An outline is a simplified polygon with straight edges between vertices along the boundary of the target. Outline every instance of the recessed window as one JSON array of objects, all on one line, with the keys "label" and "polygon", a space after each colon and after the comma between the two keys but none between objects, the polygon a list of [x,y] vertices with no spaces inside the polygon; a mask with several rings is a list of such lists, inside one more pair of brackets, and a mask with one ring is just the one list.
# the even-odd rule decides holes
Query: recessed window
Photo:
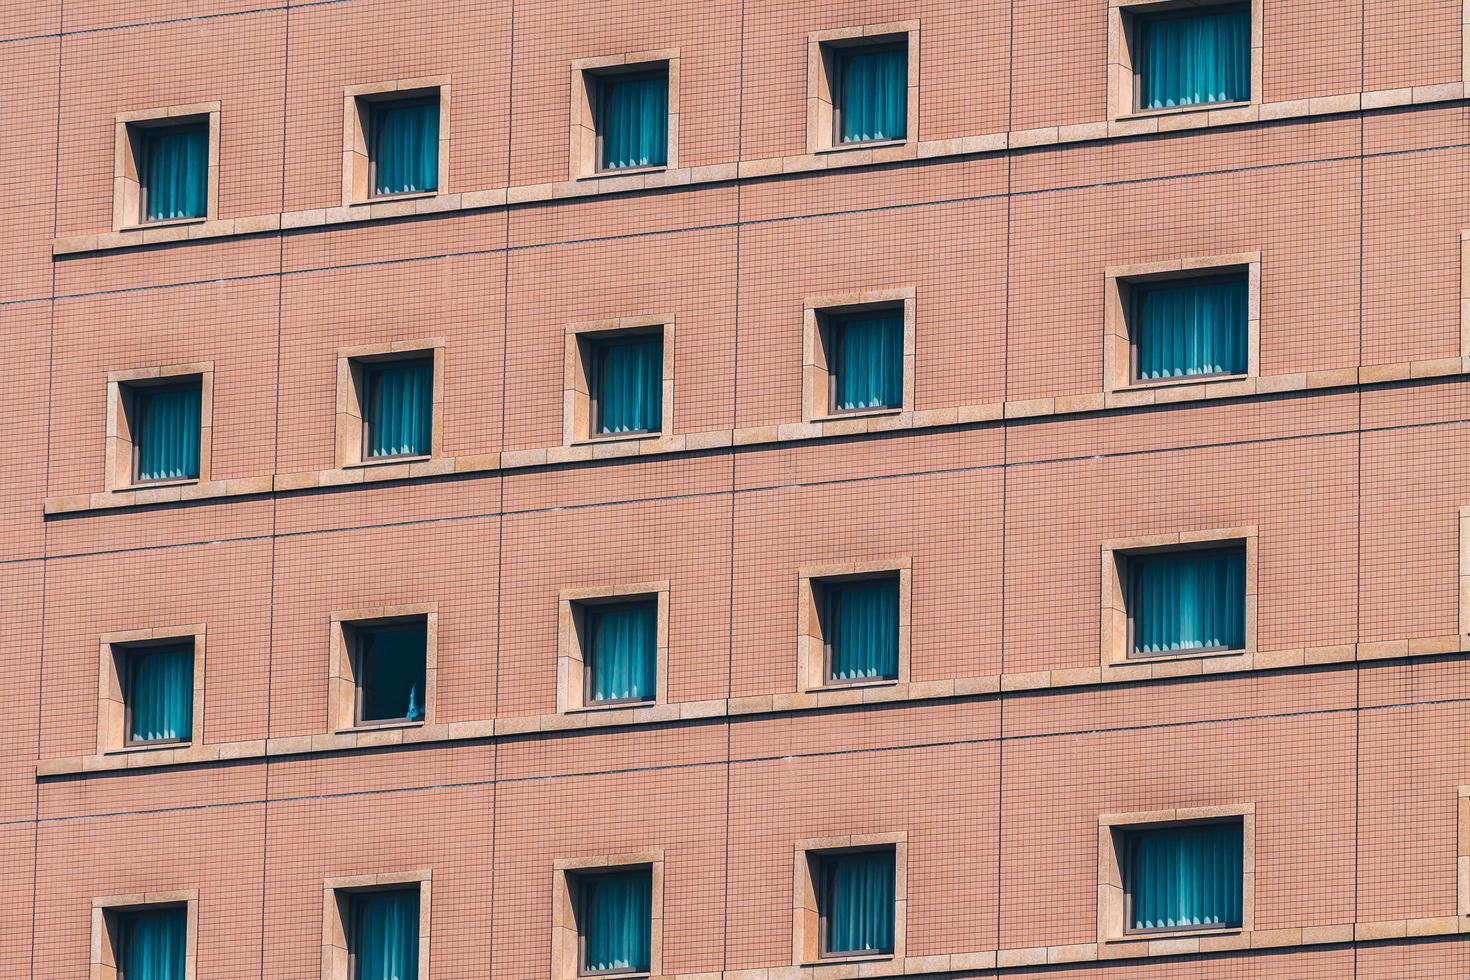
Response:
[{"label": "recessed window", "polygon": [[885,308],[866,312],[831,314],[826,317],[827,358],[829,367],[831,409],[835,413],[901,408],[903,403],[904,361],[904,335],[903,312],[901,308]]},{"label": "recessed window", "polygon": [[651,701],[656,698],[658,604],[654,597],[630,600],[580,602],[575,604],[579,618],[584,664],[585,687],[584,698],[587,705]]},{"label": "recessed window", "polygon": [[1123,557],[1128,620],[1130,629],[1129,657],[1148,657],[1174,653],[1227,651],[1245,648],[1246,582],[1246,546],[1241,542],[1222,547],[1186,548],[1127,554]]},{"label": "recessed window", "polygon": [[383,197],[438,191],[440,135],[440,99],[437,90],[427,95],[404,99],[379,99],[368,102],[369,180],[373,197]]},{"label": "recessed window", "polygon": [[143,223],[202,218],[207,215],[209,176],[209,125],[206,119],[172,125],[134,124],[133,139],[137,148],[139,168],[139,194],[141,210],[138,220]]},{"label": "recessed window", "polygon": [[652,908],[652,870],[646,866],[597,872],[581,871],[569,874],[578,940],[578,975],[595,976],[648,973],[651,965]]},{"label": "recessed window", "polygon": [[1136,110],[1149,111],[1251,101],[1252,31],[1249,5],[1233,5],[1197,6],[1131,15]]},{"label": "recessed window", "polygon": [[1150,382],[1246,374],[1248,370],[1249,310],[1248,274],[1243,270],[1233,273],[1185,279],[1174,278],[1125,283],[1129,300],[1129,333],[1132,340],[1134,382]]},{"label": "recessed window", "polygon": [[810,857],[817,862],[816,875],[821,957],[847,957],[866,954],[891,954],[894,949],[895,887],[895,851],[890,847],[876,849],[816,853]]},{"label": "recessed window", "polygon": [[345,892],[348,964],[348,980],[417,980],[419,972],[420,934],[420,888],[414,887],[369,890]]},{"label": "recessed window", "polygon": [[1139,933],[1240,927],[1243,921],[1243,826],[1240,820],[1128,829],[1122,831],[1126,933]]},{"label": "recessed window", "polygon": [[663,427],[663,338],[661,333],[637,333],[632,335],[608,336],[588,340],[592,429],[593,435],[622,435],[660,432]]},{"label": "recessed window", "polygon": [[191,741],[193,732],[195,645],[191,639],[184,642],[155,645],[119,646],[114,653],[122,659],[121,669],[124,679],[124,742],[129,745],[156,744]]},{"label": "recessed window", "polygon": [[107,930],[113,945],[114,969],[112,973],[116,980],[185,980],[187,975],[188,923],[187,907],[183,904],[109,909],[104,914],[108,917]]},{"label": "recessed window", "polygon": [[833,145],[845,145],[906,140],[908,129],[908,42],[904,39],[885,43],[833,46],[831,51],[833,96]]},{"label": "recessed window", "polygon": [[900,598],[899,575],[890,574],[876,577],[849,579],[829,579],[814,583],[822,609],[822,630],[825,643],[825,683],[832,684],[897,679],[898,673],[900,625],[899,616]]},{"label": "recessed window", "polygon": [[424,456],[431,454],[432,440],[434,372],[431,357],[401,360],[369,361],[361,365],[364,411],[362,456],[366,460]]},{"label": "recessed window", "polygon": [[602,172],[665,166],[668,161],[669,107],[669,80],[667,64],[638,70],[598,72],[591,79],[596,103],[597,169]]},{"label": "recessed window", "polygon": [[423,617],[404,621],[367,624],[344,624],[351,647],[353,676],[356,682],[356,723],[360,725],[399,722],[418,722],[424,719],[426,702],[427,626]]},{"label": "recessed window", "polygon": [[142,484],[198,479],[200,472],[201,417],[202,392],[199,378],[163,383],[131,383],[122,386],[128,431],[131,435],[133,483]]}]

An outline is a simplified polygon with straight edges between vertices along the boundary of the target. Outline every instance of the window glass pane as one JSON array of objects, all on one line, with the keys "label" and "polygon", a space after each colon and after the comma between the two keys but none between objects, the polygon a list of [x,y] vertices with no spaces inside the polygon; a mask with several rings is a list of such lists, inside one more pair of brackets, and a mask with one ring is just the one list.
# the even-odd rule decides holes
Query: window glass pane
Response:
[{"label": "window glass pane", "polygon": [[826,953],[887,952],[893,950],[894,900],[894,853],[891,849],[830,856],[823,859],[828,879],[828,903],[826,909]]},{"label": "window glass pane", "polygon": [[401,890],[360,893],[352,896],[354,980],[418,980],[420,916],[420,897],[418,888]]},{"label": "window glass pane", "polygon": [[1247,371],[1248,305],[1248,283],[1244,278],[1238,280],[1137,286],[1137,376],[1141,381],[1216,374],[1242,374]]},{"label": "window glass pane", "polygon": [[906,139],[907,75],[908,55],[905,47],[872,50],[864,49],[838,49],[836,54],[839,91],[837,142],[846,143],[897,140]]},{"label": "window glass pane", "polygon": [[201,394],[198,385],[187,387],[152,388],[143,386],[132,389],[137,429],[134,438],[137,455],[137,482],[183,479],[196,479],[199,475]]},{"label": "window glass pane", "polygon": [[184,906],[134,911],[120,914],[121,947],[119,956],[120,976],[124,980],[184,980],[187,931],[187,915]]},{"label": "window glass pane", "polygon": [[1239,823],[1162,829],[1130,834],[1130,888],[1131,910],[1128,927],[1133,930],[1240,926],[1242,918],[1242,829]]},{"label": "window glass pane", "polygon": [[1238,649],[1244,647],[1245,569],[1245,548],[1237,547],[1133,556],[1128,558],[1134,599],[1132,613],[1135,654],[1155,654],[1194,649]]},{"label": "window glass pane", "polygon": [[831,679],[839,681],[888,678],[896,678],[898,669],[899,609],[898,579],[889,579],[836,583],[826,585],[829,607],[829,672]]},{"label": "window glass pane", "polygon": [[638,699],[651,700],[655,696],[657,613],[656,602],[588,605],[584,610],[588,637],[588,702]]},{"label": "window glass pane", "polygon": [[651,874],[646,868],[628,871],[584,876],[579,883],[582,891],[584,970],[588,972],[647,972],[650,966],[651,912]]},{"label": "window glass pane", "polygon": [[1249,100],[1251,96],[1251,27],[1249,10],[1242,8],[1186,15],[1142,17],[1138,26],[1141,55],[1139,108],[1147,110]]},{"label": "window glass pane", "polygon": [[901,407],[903,394],[903,322],[901,312],[842,317],[833,323],[834,365],[834,408],[838,411]]},{"label": "window glass pane", "polygon": [[128,739],[132,742],[190,739],[192,732],[192,715],[194,688],[194,654],[193,643],[176,646],[135,649],[126,653],[129,674],[128,709],[130,720]]},{"label": "window glass pane", "polygon": [[663,343],[661,337],[655,336],[640,340],[604,342],[597,350],[597,432],[603,434],[634,432],[655,432],[662,429],[662,391]]},{"label": "window glass pane", "polygon": [[144,132],[142,189],[145,202],[144,221],[156,221],[205,217],[207,208],[208,148],[208,126],[186,128]]},{"label": "window glass pane", "polygon": [[602,117],[599,124],[602,149],[601,168],[607,170],[666,165],[668,122],[667,113],[668,81],[666,73],[652,77],[620,78],[614,75],[601,77],[596,82],[602,101]]},{"label": "window glass pane", "polygon": [[367,439],[366,454],[368,458],[430,455],[432,443],[433,364],[428,360],[371,363],[365,367],[365,385],[367,389]]},{"label": "window glass pane", "polygon": [[431,102],[414,104],[383,104],[374,106],[372,112],[374,185],[373,194],[377,196],[436,191],[438,187],[440,107],[437,98]]},{"label": "window glass pane", "polygon": [[423,719],[426,669],[426,627],[420,623],[358,628],[359,652],[360,721],[375,721],[403,719],[414,721]]}]

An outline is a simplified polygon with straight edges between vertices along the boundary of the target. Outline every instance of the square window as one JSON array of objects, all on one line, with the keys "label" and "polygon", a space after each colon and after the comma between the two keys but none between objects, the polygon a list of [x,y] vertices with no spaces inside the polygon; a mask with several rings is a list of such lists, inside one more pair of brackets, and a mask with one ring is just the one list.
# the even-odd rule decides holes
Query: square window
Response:
[{"label": "square window", "polygon": [[361,370],[365,405],[362,454],[364,459],[427,456],[432,449],[434,369],[432,357],[363,363]]},{"label": "square window", "polygon": [[116,655],[121,656],[124,681],[124,741],[126,745],[165,744],[191,741],[193,736],[195,645],[192,639],[187,641],[154,645],[127,645],[116,648]]},{"label": "square window", "polygon": [[825,652],[824,680],[828,686],[867,681],[897,679],[900,637],[900,587],[897,573],[870,578],[824,580],[816,583],[822,605],[822,628]]},{"label": "square window", "polygon": [[202,385],[198,378],[158,383],[130,383],[123,386],[122,393],[132,448],[132,484],[142,484],[196,480],[200,475]]},{"label": "square window", "polygon": [[416,618],[408,621],[370,624],[353,624],[349,626],[356,694],[355,722],[359,725],[399,722],[421,722],[424,718],[426,699],[427,627],[424,619]]},{"label": "square window", "polygon": [[629,336],[606,337],[590,340],[591,362],[591,401],[594,435],[620,435],[659,432],[663,427],[662,408],[663,340],[661,335],[639,333]]},{"label": "square window", "polygon": [[666,166],[668,160],[669,104],[669,81],[667,64],[653,68],[628,71],[595,73],[592,79],[597,105],[596,115],[597,169],[603,172]]},{"label": "square window", "polygon": [[438,91],[412,98],[370,101],[368,106],[369,122],[369,181],[373,197],[388,197],[409,194],[432,193],[438,191],[440,135],[440,103]]},{"label": "square window", "polygon": [[827,361],[829,366],[831,411],[835,414],[901,408],[903,404],[904,374],[904,320],[902,308],[887,307],[865,312],[833,314],[826,318]]},{"label": "square window", "polygon": [[1246,548],[1243,542],[1220,547],[1185,548],[1127,554],[1124,559],[1129,637],[1128,656],[1135,659],[1170,654],[1233,651],[1245,649],[1246,591]]},{"label": "square window", "polygon": [[821,956],[826,957],[847,957],[864,954],[892,954],[894,946],[895,858],[891,846],[877,849],[821,853],[817,855],[820,883],[818,910],[821,935]]},{"label": "square window", "polygon": [[1250,6],[1245,3],[1134,13],[1131,19],[1136,111],[1152,111],[1251,101],[1252,95],[1252,30]]},{"label": "square window", "polygon": [[1124,860],[1125,932],[1142,933],[1241,927],[1243,920],[1243,826],[1239,819],[1223,822],[1185,824],[1122,830]]},{"label": "square window", "polygon": [[111,974],[115,980],[186,980],[188,952],[188,910],[185,904],[168,904],[109,909],[105,911],[107,935],[111,939],[113,966]]},{"label": "square window", "polygon": [[1248,374],[1249,288],[1246,270],[1221,275],[1151,280],[1129,284],[1129,331],[1132,342],[1132,379],[1135,383]]},{"label": "square window", "polygon": [[569,874],[578,940],[578,976],[594,976],[649,973],[651,966],[653,873],[649,866],[601,871],[580,871]]},{"label": "square window", "polygon": [[416,886],[404,888],[364,889],[345,892],[347,930],[348,980],[417,980],[419,973],[420,939],[420,888]]},{"label": "square window", "polygon": [[907,39],[895,41],[834,46],[831,52],[833,79],[833,130],[832,141],[834,145],[854,145],[905,140],[908,132],[908,62]]},{"label": "square window", "polygon": [[205,218],[208,209],[209,173],[209,126],[206,119],[175,125],[135,125],[139,157],[139,194],[141,210],[137,221],[144,223]]},{"label": "square window", "polygon": [[658,603],[654,597],[624,601],[586,602],[576,604],[580,617],[585,670],[584,702],[589,705],[654,701],[656,696],[658,647]]}]

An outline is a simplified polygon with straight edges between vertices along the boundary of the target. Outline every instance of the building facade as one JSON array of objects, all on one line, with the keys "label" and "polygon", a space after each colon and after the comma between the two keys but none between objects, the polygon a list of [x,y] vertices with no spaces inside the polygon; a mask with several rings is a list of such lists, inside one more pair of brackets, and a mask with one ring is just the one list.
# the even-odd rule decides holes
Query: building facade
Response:
[{"label": "building facade", "polygon": [[1459,0],[1074,0],[607,0],[208,2],[11,0],[0,23],[3,105],[0,306],[10,380],[0,388],[0,663],[12,711],[0,735],[0,975],[101,980],[565,980],[596,974],[712,980],[831,980],[873,976],[1063,978],[1437,978],[1470,975],[1470,490],[1470,18]]}]

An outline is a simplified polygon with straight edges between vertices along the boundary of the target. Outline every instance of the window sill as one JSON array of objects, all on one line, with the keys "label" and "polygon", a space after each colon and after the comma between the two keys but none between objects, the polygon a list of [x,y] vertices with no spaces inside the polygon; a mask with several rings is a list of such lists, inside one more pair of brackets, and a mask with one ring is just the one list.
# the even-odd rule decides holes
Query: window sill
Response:
[{"label": "window sill", "polygon": [[1256,104],[1252,99],[1187,106],[1163,108],[1151,110],[1135,110],[1117,117],[1116,121],[1121,122],[1223,110],[1248,108]]},{"label": "window sill", "polygon": [[822,685],[807,688],[805,692],[813,694],[892,687],[897,686],[900,682],[898,678],[884,678],[880,679],[864,680],[850,682],[826,683]]},{"label": "window sill", "polygon": [[661,702],[651,699],[649,700],[631,700],[574,705],[563,709],[563,714],[574,714],[644,709],[658,707]]},{"label": "window sill", "polygon": [[829,413],[813,417],[810,421],[814,423],[822,423],[839,422],[847,420],[885,417],[901,415],[905,410],[902,406],[882,408],[865,409],[843,412]]},{"label": "window sill", "polygon": [[108,756],[126,755],[193,748],[196,744],[192,739],[184,740],[163,741],[128,744],[106,749],[102,754]]},{"label": "window sill", "polygon": [[1104,945],[1112,946],[1134,944],[1143,944],[1165,940],[1186,939],[1193,938],[1240,935],[1247,931],[1241,926],[1229,926],[1231,927],[1170,930],[1160,930],[1145,932],[1136,932],[1108,938],[1103,940]]},{"label": "window sill", "polygon": [[670,169],[668,164],[639,167],[634,167],[596,171],[580,175],[576,179],[580,181],[586,181],[660,173]]},{"label": "window sill", "polygon": [[120,487],[114,488],[109,492],[116,493],[131,493],[151,490],[195,485],[201,482],[199,477],[168,480],[162,480],[143,483],[135,483]]},{"label": "window sill", "polygon": [[139,223],[116,228],[115,232],[145,232],[150,230],[203,224],[211,219],[207,216],[202,216],[191,218],[182,218]]},{"label": "window sill", "polygon": [[901,139],[883,140],[836,144],[817,148],[813,151],[818,155],[854,151],[881,149],[904,146],[914,141],[907,138]]},{"label": "window sill", "polygon": [[412,721],[400,720],[388,720],[381,722],[361,722],[354,725],[336,730],[336,734],[356,734],[360,733],[409,729],[415,729],[425,727],[426,721],[421,719]]},{"label": "window sill", "polygon": [[834,955],[804,962],[798,965],[805,969],[819,969],[825,967],[841,967],[853,964],[859,964],[894,961],[895,957],[893,953],[883,953],[840,955]]},{"label": "window sill", "polygon": [[1189,376],[1151,381],[1131,381],[1126,385],[1112,390],[1119,391],[1146,391],[1211,384],[1216,384],[1250,380],[1254,376],[1247,373],[1236,373],[1232,374],[1216,374]]},{"label": "window sill", "polygon": [[571,444],[575,446],[593,446],[612,443],[645,441],[665,438],[668,434],[663,431],[647,431],[645,432],[613,433],[602,435],[596,435],[579,438]]},{"label": "window sill", "polygon": [[350,202],[348,207],[362,207],[406,201],[424,200],[439,197],[441,193],[437,190],[431,191],[410,192],[401,194],[372,196],[364,199]]},{"label": "window sill", "polygon": [[411,455],[382,457],[345,463],[341,466],[344,470],[415,463],[427,461],[433,459],[431,455]]},{"label": "window sill", "polygon": [[1228,649],[1212,649],[1183,651],[1174,653],[1131,655],[1122,660],[1114,662],[1111,666],[1121,666],[1223,657],[1237,657],[1249,655],[1253,652],[1247,648],[1232,648]]}]

